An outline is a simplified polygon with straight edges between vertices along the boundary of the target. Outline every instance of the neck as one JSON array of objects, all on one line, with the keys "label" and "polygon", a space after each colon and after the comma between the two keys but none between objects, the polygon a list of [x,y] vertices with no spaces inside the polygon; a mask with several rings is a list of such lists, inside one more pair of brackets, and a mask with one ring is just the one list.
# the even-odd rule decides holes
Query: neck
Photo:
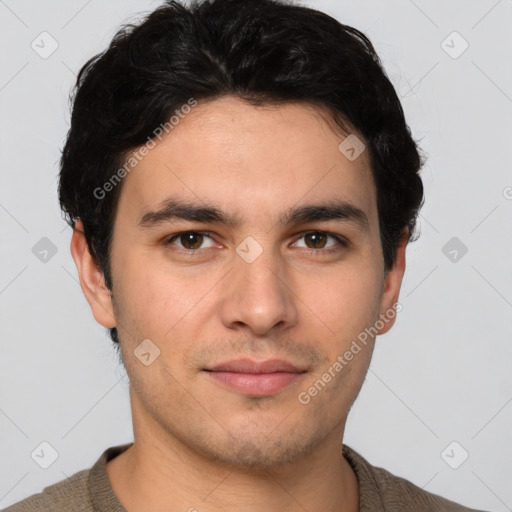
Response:
[{"label": "neck", "polygon": [[135,436],[134,445],[107,464],[107,473],[114,492],[128,512],[143,510],[150,512],[165,510],[169,512],[188,511],[214,512],[220,510],[227,512],[243,510],[254,512],[321,510],[336,512],[357,512],[359,508],[359,488],[357,478],[350,465],[342,456],[342,436],[339,432],[301,460],[278,467],[259,469],[224,465],[206,458],[175,441],[163,443],[155,437]]}]

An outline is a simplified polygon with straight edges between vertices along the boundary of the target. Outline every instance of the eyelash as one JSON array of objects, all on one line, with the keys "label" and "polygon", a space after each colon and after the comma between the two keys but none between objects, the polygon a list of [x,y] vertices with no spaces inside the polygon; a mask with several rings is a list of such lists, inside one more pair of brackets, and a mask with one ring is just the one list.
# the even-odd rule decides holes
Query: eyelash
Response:
[{"label": "eyelash", "polygon": [[[322,234],[335,239],[343,248],[349,248],[349,242],[344,238],[333,233],[319,230],[311,230],[301,233],[299,239],[309,234]],[[198,234],[212,238],[210,232],[198,231],[183,231],[173,235],[165,240],[165,246],[171,245],[174,240],[185,234]],[[335,246],[325,249],[305,249],[307,253],[313,254],[330,254],[339,251],[340,247]],[[171,249],[186,255],[192,255],[194,256],[200,253],[200,249],[190,250],[192,249],[183,249],[179,247],[175,249]]]}]

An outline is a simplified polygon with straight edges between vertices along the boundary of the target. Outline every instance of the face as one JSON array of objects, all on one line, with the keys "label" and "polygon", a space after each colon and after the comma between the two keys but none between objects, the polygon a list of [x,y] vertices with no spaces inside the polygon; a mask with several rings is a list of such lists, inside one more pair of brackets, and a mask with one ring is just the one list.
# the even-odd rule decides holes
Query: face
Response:
[{"label": "face", "polygon": [[[155,439],[170,449],[188,450],[209,459],[245,467],[270,467],[295,461],[341,440],[347,415],[361,387],[370,362],[374,341],[373,333],[362,344],[360,335],[391,309],[397,300],[404,268],[404,245],[400,246],[395,267],[385,275],[378,222],[377,197],[366,150],[355,160],[347,158],[338,147],[344,137],[319,110],[304,104],[257,108],[230,96],[197,106],[125,176],[113,230],[111,266],[113,283],[112,297],[102,286],[87,285],[87,267],[73,254],[81,271],[81,281],[96,319],[106,327],[118,327],[123,358],[129,378],[135,439]],[[240,358],[256,363],[277,359],[295,366],[296,373],[277,364],[278,373],[262,366],[260,376],[227,371],[211,371],[217,366]],[[379,331],[386,332],[394,322],[391,318]]]}]

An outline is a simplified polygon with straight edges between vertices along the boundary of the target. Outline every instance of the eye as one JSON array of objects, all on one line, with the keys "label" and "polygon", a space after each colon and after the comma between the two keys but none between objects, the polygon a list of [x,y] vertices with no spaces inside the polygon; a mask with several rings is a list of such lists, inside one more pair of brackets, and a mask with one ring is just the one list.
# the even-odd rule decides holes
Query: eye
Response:
[{"label": "eye", "polygon": [[202,247],[201,246],[206,238],[210,239],[212,242],[207,248],[215,246],[211,238],[208,233],[195,231],[189,231],[185,232],[178,233],[167,239],[166,244],[174,245],[175,240],[179,243],[178,248],[182,249],[188,253],[195,252]]},{"label": "eye", "polygon": [[[304,246],[309,253],[320,254],[332,253],[348,247],[349,243],[345,238],[335,234],[322,231],[309,231],[302,234],[299,240],[304,238],[306,245]],[[194,231],[187,231],[174,234],[165,241],[165,245],[170,245],[175,246],[177,251],[190,255],[201,252],[198,249],[207,249],[215,246],[215,243],[208,232]],[[211,242],[206,247],[203,245],[208,238]],[[334,243],[328,245],[329,240]]]},{"label": "eye", "polygon": [[[310,231],[302,234],[301,238],[304,238],[306,244],[306,248],[315,253],[331,253],[340,250],[340,246],[345,248],[349,245],[347,240],[338,235],[322,231]],[[335,241],[330,245],[326,245],[329,239]]]}]

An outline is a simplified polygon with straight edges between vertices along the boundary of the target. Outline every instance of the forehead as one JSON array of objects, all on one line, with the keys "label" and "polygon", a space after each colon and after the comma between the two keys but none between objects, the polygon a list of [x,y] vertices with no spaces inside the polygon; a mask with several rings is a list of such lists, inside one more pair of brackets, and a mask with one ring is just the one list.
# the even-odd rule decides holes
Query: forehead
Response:
[{"label": "forehead", "polygon": [[196,105],[188,114],[180,116],[178,123],[147,153],[126,177],[118,208],[118,215],[132,216],[132,221],[144,211],[159,208],[169,196],[197,201],[206,201],[240,217],[255,220],[267,216],[275,218],[294,205],[338,198],[348,200],[366,212],[371,222],[377,221],[376,194],[367,149],[354,160],[350,160],[338,147],[347,134],[336,128],[328,113],[308,104],[297,104],[253,106],[237,98],[227,97]]}]

